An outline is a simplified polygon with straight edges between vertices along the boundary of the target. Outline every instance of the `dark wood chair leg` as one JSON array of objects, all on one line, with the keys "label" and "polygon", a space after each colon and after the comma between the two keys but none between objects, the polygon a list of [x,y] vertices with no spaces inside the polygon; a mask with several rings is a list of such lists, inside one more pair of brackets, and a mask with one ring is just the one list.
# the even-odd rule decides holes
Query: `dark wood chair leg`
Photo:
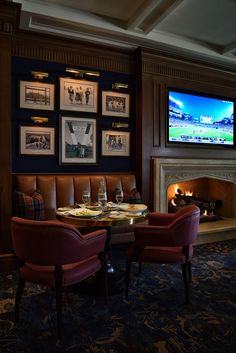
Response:
[{"label": "dark wood chair leg", "polygon": [[181,265],[182,269],[182,275],[184,284],[185,292],[185,302],[186,304],[189,303],[189,282],[187,270],[187,263],[185,263]]},{"label": "dark wood chair leg", "polygon": [[55,285],[56,299],[56,303],[57,321],[57,338],[60,339],[61,339],[62,335],[62,270],[61,266],[55,266]]},{"label": "dark wood chair leg", "polygon": [[189,281],[190,283],[192,280],[192,266],[190,260],[187,264],[188,271]]},{"label": "dark wood chair leg", "polygon": [[125,280],[125,298],[128,299],[129,284],[130,280],[131,263],[131,262],[132,261],[126,261],[126,265]]},{"label": "dark wood chair leg", "polygon": [[25,285],[25,280],[20,277],[19,277],[17,289],[16,293],[15,302],[15,322],[18,322],[19,320],[19,312],[21,299],[22,295]]},{"label": "dark wood chair leg", "polygon": [[101,271],[103,280],[104,290],[104,304],[107,305],[108,303],[108,279],[107,262],[107,255],[105,253],[101,253],[100,255],[101,267]]}]

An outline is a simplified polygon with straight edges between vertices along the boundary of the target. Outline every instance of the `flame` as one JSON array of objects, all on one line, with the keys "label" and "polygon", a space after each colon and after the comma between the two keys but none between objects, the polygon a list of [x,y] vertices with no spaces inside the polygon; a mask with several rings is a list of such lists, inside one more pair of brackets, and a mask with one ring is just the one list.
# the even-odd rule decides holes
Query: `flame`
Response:
[{"label": "flame", "polygon": [[171,201],[171,203],[173,206],[177,206],[177,203],[176,205],[173,198]]},{"label": "flame", "polygon": [[177,184],[174,185],[174,191],[176,195],[177,193],[178,188],[179,190],[179,185]]},{"label": "flame", "polygon": [[188,190],[188,191],[185,192],[185,195],[188,196],[193,196],[193,192]]},{"label": "flame", "polygon": [[205,216],[209,215],[207,213],[207,209],[206,211],[205,209],[203,215]]}]

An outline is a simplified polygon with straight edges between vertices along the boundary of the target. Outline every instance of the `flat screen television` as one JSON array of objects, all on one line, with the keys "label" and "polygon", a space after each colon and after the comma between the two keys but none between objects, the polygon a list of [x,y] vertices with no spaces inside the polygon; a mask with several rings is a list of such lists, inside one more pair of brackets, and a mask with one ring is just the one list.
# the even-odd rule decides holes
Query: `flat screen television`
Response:
[{"label": "flat screen television", "polygon": [[214,96],[192,92],[182,91],[174,89],[168,89],[168,136],[167,140],[171,143],[207,144],[208,145],[235,146],[235,139],[234,110],[235,103],[234,99]]}]

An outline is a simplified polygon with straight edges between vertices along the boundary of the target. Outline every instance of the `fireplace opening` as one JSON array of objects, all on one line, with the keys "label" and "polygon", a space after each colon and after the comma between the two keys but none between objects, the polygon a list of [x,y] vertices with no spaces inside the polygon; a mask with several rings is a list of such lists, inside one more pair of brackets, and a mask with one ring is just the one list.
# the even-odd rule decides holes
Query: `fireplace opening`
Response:
[{"label": "fireplace opening", "polygon": [[226,217],[231,218],[235,217],[235,186],[232,182],[206,177],[180,182],[173,184],[168,187],[168,212],[174,213],[180,208],[190,204],[196,204],[200,208],[201,214],[201,222],[207,222],[220,220]]}]

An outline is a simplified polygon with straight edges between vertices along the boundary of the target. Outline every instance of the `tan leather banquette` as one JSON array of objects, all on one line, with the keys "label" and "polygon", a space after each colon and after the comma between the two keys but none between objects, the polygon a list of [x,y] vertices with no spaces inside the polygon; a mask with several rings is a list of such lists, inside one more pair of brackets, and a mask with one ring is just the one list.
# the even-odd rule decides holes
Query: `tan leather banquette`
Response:
[{"label": "tan leather banquette", "polygon": [[[29,195],[34,190],[39,189],[44,199],[45,215],[46,219],[55,219],[55,212],[56,208],[68,205],[73,205],[76,203],[81,203],[83,190],[90,190],[91,194],[91,201],[97,201],[97,195],[100,182],[103,178],[107,189],[108,201],[115,201],[115,192],[116,188],[122,188],[124,192],[128,194],[130,191],[136,188],[136,179],[134,174],[91,175],[71,174],[39,174],[35,175],[29,174],[18,174],[14,176],[14,189]],[[127,227],[114,227],[112,233],[117,235],[117,237],[112,236],[112,242],[129,241],[133,239],[132,226]]]}]

